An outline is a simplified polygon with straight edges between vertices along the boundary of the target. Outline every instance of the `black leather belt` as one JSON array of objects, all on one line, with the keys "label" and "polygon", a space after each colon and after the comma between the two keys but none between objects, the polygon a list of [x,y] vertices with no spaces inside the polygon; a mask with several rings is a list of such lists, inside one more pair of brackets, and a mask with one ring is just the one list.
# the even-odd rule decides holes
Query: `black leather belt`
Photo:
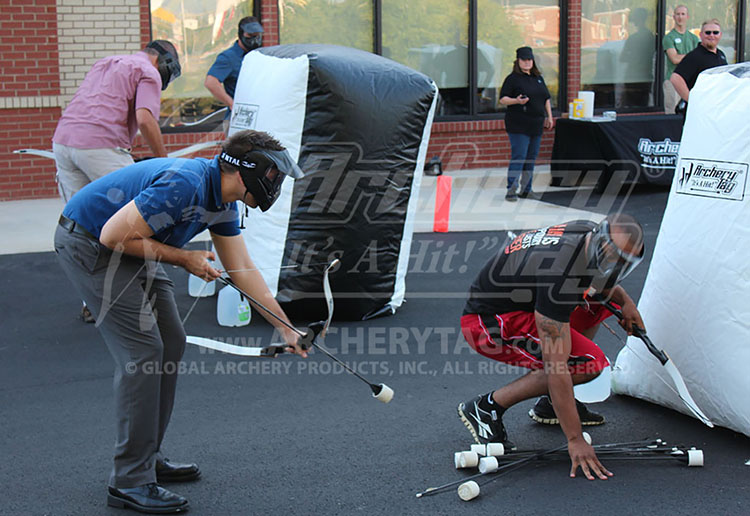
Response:
[{"label": "black leather belt", "polygon": [[100,240],[97,238],[79,224],[63,215],[61,215],[59,221],[59,225],[64,229],[69,232],[75,233],[86,237],[97,242]]}]

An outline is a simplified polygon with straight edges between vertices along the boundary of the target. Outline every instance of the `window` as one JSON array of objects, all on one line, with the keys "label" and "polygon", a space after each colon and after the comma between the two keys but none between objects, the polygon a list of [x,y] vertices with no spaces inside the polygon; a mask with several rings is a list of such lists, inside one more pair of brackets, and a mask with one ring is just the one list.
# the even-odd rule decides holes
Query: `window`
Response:
[{"label": "window", "polygon": [[178,49],[183,74],[162,93],[161,116],[160,124],[164,132],[185,130],[193,132],[211,130],[219,126],[224,114],[216,112],[226,107],[216,100],[204,87],[206,73],[220,52],[231,46],[237,38],[237,28],[240,18],[253,15],[253,2],[244,0],[220,0],[216,2],[203,2],[179,0],[151,0],[152,39],[165,39],[171,41]]},{"label": "window", "polygon": [[512,72],[516,48],[523,46],[533,47],[535,63],[542,73],[551,95],[552,106],[556,107],[559,88],[559,38],[560,16],[559,2],[555,0],[478,0],[477,86],[479,90],[478,112],[497,112],[500,107],[498,103],[500,88],[505,77]]},{"label": "window", "polygon": [[635,109],[654,106],[656,99],[655,79],[657,39],[655,34],[656,28],[656,0],[591,0],[583,2],[581,26],[581,76],[582,90],[595,91],[595,107]]},{"label": "window", "polygon": [[382,10],[382,55],[422,72],[432,78],[439,88],[441,99],[437,115],[469,114],[469,42],[468,33],[469,23],[468,0],[414,0],[407,2],[390,1],[383,1]]},{"label": "window", "polygon": [[704,21],[716,18],[720,23],[722,31],[719,47],[726,55],[728,63],[732,63],[736,62],[736,54],[737,4],[737,0],[715,0],[710,2],[689,1],[685,3],[689,10],[690,18],[688,22],[688,28],[698,36],[700,32],[701,25]]},{"label": "window", "polygon": [[351,47],[372,52],[374,47],[373,42],[373,6],[371,0],[279,0],[280,44],[307,43],[332,44]]}]

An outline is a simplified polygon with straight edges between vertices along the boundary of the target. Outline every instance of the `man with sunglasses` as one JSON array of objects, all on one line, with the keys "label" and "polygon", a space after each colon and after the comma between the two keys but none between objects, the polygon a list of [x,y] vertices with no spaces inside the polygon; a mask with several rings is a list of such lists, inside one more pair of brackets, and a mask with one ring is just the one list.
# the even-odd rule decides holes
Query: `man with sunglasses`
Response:
[{"label": "man with sunglasses", "polygon": [[497,254],[488,261],[472,284],[461,321],[462,332],[470,346],[485,357],[511,365],[529,368],[529,373],[501,388],[458,404],[458,415],[477,443],[499,442],[512,451],[515,447],[508,437],[502,421],[503,412],[520,401],[549,394],[553,415],[568,439],[568,449],[572,464],[570,476],[574,476],[579,465],[587,479],[605,479],[612,475],[598,460],[593,448],[583,440],[581,426],[595,416],[574,399],[573,385],[592,381],[608,364],[605,355],[592,340],[601,322],[612,314],[604,306],[594,301],[594,294],[610,299],[621,307],[624,317],[622,325],[630,333],[633,323],[643,328],[643,321],[632,299],[619,284],[642,260],[644,252],[642,227],[633,217],[614,213],[598,224],[587,221],[574,221],[525,232],[507,241]]},{"label": "man with sunglasses", "polygon": [[[66,204],[57,229],[54,243],[59,263],[96,318],[96,324],[115,362],[114,384],[117,424],[117,435],[113,470],[109,478],[108,505],[152,513],[182,512],[187,506],[186,499],[161,487],[160,483],[198,480],[201,473],[195,464],[177,464],[166,459],[160,447],[172,413],[180,362],[187,339],[174,298],[173,285],[161,263],[176,265],[209,282],[222,274],[209,263],[215,259],[214,252],[183,249],[184,245],[205,229],[209,230],[220,260],[236,284],[284,320],[289,321],[255,267],[241,235],[236,201],[242,201],[247,207],[268,210],[278,198],[284,177],[301,177],[302,172],[281,144],[266,133],[248,130],[238,132],[223,143],[221,154],[212,159],[155,158],[127,166],[85,186]],[[261,312],[295,353],[307,356],[297,343],[297,336],[271,316]]]},{"label": "man with sunglasses", "polygon": [[721,37],[721,27],[719,21],[715,19],[702,22],[700,37],[700,44],[693,50],[684,56],[671,75],[670,80],[676,91],[685,102],[689,101],[690,91],[694,86],[700,73],[707,69],[728,64],[726,56],[718,47]]}]

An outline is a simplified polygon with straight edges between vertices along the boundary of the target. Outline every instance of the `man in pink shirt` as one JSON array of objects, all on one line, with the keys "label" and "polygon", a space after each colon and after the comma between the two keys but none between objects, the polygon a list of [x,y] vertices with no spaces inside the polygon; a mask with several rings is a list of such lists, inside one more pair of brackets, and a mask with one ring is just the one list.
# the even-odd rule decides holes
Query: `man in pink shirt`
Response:
[{"label": "man in pink shirt", "polygon": [[[180,76],[180,66],[177,52],[173,44],[164,40],[156,40],[149,43],[143,50],[131,55],[110,56],[96,62],[86,76],[59,121],[53,137],[53,150],[56,162],[58,189],[65,203],[85,185],[111,172],[134,163],[130,150],[139,130],[156,157],[167,157],[158,121],[160,113],[160,95],[170,82]],[[85,305],[81,315],[85,322],[95,322]]]}]

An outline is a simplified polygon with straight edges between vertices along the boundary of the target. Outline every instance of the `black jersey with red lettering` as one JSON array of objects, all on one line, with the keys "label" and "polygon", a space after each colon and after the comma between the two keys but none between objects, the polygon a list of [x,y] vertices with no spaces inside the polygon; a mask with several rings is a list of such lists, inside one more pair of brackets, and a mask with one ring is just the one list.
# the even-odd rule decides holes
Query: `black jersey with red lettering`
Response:
[{"label": "black jersey with red lettering", "polygon": [[506,242],[499,252],[485,264],[471,286],[468,299],[464,309],[464,315],[469,314],[491,315],[517,311],[539,312],[543,315],[561,322],[569,322],[570,316],[575,307],[583,302],[583,295],[591,284],[596,271],[589,264],[585,249],[586,235],[597,225],[592,221],[578,220],[525,232]]}]

